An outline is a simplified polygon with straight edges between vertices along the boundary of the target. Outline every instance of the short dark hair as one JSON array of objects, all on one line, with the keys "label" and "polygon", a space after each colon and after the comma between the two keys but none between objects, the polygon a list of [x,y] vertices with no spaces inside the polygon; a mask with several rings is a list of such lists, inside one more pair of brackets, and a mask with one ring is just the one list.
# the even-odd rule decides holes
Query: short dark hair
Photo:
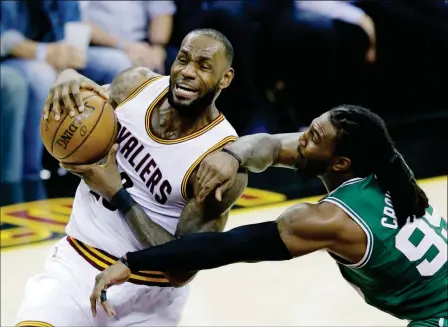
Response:
[{"label": "short dark hair", "polygon": [[234,54],[234,50],[232,45],[226,36],[220,32],[214,29],[196,29],[189,33],[190,34],[194,34],[208,36],[220,42],[224,47],[226,52],[226,56],[229,61],[230,66],[231,65],[233,61]]},{"label": "short dark hair", "polygon": [[390,193],[398,225],[403,226],[409,218],[412,222],[415,217],[424,216],[426,209],[429,205],[427,195],[418,185],[410,169],[401,154],[396,150],[383,119],[368,109],[359,106],[349,105],[341,105],[330,110],[330,120],[337,132],[337,137],[335,154],[348,157],[352,163],[352,170],[357,177],[364,177],[371,174],[375,174],[383,191]]}]

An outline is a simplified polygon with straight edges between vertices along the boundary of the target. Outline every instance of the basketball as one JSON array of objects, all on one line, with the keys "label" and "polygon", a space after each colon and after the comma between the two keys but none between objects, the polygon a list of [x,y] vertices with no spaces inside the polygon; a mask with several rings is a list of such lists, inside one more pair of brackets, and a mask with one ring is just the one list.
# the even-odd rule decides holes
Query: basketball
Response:
[{"label": "basketball", "polygon": [[106,156],[113,145],[117,134],[117,119],[113,107],[103,98],[94,92],[85,90],[80,90],[84,105],[84,111],[71,118],[67,110],[62,110],[59,121],[54,121],[54,116],[52,113],[47,120],[41,119],[41,137],[44,145],[47,150],[54,158],[63,163],[76,164],[91,164],[96,162]]}]

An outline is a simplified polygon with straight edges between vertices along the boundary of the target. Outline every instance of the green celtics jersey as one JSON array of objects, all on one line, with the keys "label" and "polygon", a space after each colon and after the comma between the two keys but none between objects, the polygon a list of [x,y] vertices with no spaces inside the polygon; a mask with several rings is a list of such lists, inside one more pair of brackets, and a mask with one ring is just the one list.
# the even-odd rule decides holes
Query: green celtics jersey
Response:
[{"label": "green celtics jersey", "polygon": [[390,196],[380,189],[378,182],[373,175],[366,178],[355,178],[344,183],[322,200],[333,203],[342,209],[363,229],[367,236],[367,247],[365,255],[361,261],[355,264],[349,264],[342,259],[332,255],[336,260],[343,276],[361,295],[367,303],[400,319],[415,320],[437,317],[447,317],[448,308],[447,221],[439,215],[434,208],[428,207],[425,215],[412,223],[408,222],[404,227],[399,228],[395,216]]}]

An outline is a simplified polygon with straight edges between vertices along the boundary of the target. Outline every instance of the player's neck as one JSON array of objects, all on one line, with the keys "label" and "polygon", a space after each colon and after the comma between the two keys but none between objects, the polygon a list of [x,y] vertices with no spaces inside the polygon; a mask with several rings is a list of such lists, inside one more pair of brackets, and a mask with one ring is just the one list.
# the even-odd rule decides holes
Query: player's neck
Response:
[{"label": "player's neck", "polygon": [[177,119],[175,119],[179,122],[178,127],[180,132],[187,135],[195,132],[202,129],[211,123],[219,116],[219,112],[215,106],[211,104],[202,112],[196,116],[192,116],[184,115],[182,113],[175,110],[175,115]]},{"label": "player's neck", "polygon": [[195,115],[186,115],[172,107],[168,103],[160,108],[159,114],[162,119],[159,120],[160,126],[163,131],[162,134],[169,135],[172,137],[184,137],[192,134],[207,126],[215,120],[220,114],[213,102],[202,111]]},{"label": "player's neck", "polygon": [[354,178],[353,174],[349,173],[345,174],[337,175],[339,174],[326,175],[322,175],[318,177],[321,179],[325,186],[327,190],[327,192],[330,192],[334,190],[338,187],[343,183],[353,178]]}]

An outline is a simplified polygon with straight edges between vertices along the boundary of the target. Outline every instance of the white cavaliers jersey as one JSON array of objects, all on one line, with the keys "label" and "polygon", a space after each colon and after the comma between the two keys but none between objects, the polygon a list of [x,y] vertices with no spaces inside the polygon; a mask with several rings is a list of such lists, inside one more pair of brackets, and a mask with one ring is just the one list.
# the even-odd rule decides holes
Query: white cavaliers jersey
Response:
[{"label": "white cavaliers jersey", "polygon": [[[192,134],[181,138],[169,140],[160,139],[151,132],[151,113],[168,91],[170,76],[158,76],[147,81],[122,103],[118,107],[116,111],[119,123],[119,129],[116,142],[120,147],[116,157],[119,170],[123,178],[123,185],[151,219],[174,235],[181,212],[187,201],[187,183],[191,174],[207,154],[238,138],[236,132],[221,113],[211,124]],[[140,250],[142,247],[121,215],[111,204],[92,192],[82,180],[76,192],[71,216],[65,231],[68,235],[82,242],[118,257],[130,251]]]}]

